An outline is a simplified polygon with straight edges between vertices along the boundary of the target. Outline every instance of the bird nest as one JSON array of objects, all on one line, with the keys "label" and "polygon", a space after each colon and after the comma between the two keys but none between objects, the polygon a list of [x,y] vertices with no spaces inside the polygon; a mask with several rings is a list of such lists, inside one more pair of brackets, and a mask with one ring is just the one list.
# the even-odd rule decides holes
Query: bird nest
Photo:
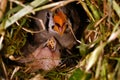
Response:
[{"label": "bird nest", "polygon": [[119,41],[119,37],[120,29],[119,31],[120,21],[120,0],[106,0],[102,1],[92,0],[53,0],[0,0],[0,36],[0,79],[13,80],[29,80],[27,79],[34,80],[78,80],[107,79],[109,80],[114,79],[119,80],[120,71],[119,58]]}]

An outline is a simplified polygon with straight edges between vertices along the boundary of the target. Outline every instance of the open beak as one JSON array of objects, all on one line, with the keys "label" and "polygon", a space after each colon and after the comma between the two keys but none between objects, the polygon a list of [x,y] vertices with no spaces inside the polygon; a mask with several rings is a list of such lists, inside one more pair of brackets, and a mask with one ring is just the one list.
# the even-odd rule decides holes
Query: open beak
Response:
[{"label": "open beak", "polygon": [[61,11],[63,10],[59,10],[53,17],[54,22],[55,24],[53,28],[53,30],[54,30],[60,34],[62,36],[64,33],[67,27],[66,22],[67,22],[66,15]]}]

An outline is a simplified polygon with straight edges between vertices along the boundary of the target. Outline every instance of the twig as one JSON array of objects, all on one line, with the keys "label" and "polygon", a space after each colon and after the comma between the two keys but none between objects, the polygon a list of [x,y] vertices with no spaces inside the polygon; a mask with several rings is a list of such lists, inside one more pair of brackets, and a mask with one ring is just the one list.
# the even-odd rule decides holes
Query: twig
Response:
[{"label": "twig", "polygon": [[109,15],[105,15],[105,16],[95,23],[94,27],[96,27]]},{"label": "twig", "polygon": [[82,42],[76,38],[76,37],[72,29],[72,26],[69,20],[68,21],[68,26],[71,31],[72,34],[74,38],[77,42],[81,44]]},{"label": "twig", "polygon": [[51,11],[57,10],[56,9],[66,5],[67,4],[78,0],[67,0],[65,1],[60,1],[62,2],[58,5],[56,5],[53,9],[52,7]]},{"label": "twig", "polygon": [[7,71],[5,65],[3,61],[1,61],[3,69],[5,74],[6,80],[8,80],[8,76]]},{"label": "twig", "polygon": [[43,20],[35,17],[29,16],[28,15],[26,16],[39,21],[41,25],[43,30],[47,29],[46,28],[44,24]]},{"label": "twig", "polygon": [[10,0],[10,1],[15,3],[23,7],[26,7],[24,4],[19,1],[15,0]]},{"label": "twig", "polygon": [[10,78],[10,80],[12,80],[14,75],[20,68],[18,65],[17,67],[14,68],[16,69],[14,69],[12,74]]},{"label": "twig", "polygon": [[16,24],[21,27],[24,31],[31,33],[39,33],[45,30],[45,27],[43,21],[39,19],[39,21],[41,24],[43,29],[39,31],[33,31],[29,29],[22,27],[17,21]]},{"label": "twig", "polygon": [[6,29],[7,28],[17,21],[18,20],[27,14],[31,13],[35,7],[37,7],[46,3],[50,1],[48,0],[35,0],[32,2],[24,8],[19,11],[7,20],[4,28]]},{"label": "twig", "polygon": [[7,0],[0,0],[0,20],[2,18],[6,9],[7,4]]},{"label": "twig", "polygon": [[71,2],[78,1],[76,0],[65,0],[67,1],[62,1],[51,3],[47,5],[34,9],[34,11],[38,11],[49,8],[53,8],[54,9],[50,11],[52,11],[55,9],[52,7],[56,7],[56,8],[64,6],[69,3]]},{"label": "twig", "polygon": [[29,29],[23,27],[21,28],[25,31],[33,34],[34,33],[39,33],[43,31],[45,30],[36,31],[33,31]]},{"label": "twig", "polygon": [[0,51],[2,48],[2,43],[4,39],[5,32],[4,31],[0,33],[1,34],[0,41]]}]

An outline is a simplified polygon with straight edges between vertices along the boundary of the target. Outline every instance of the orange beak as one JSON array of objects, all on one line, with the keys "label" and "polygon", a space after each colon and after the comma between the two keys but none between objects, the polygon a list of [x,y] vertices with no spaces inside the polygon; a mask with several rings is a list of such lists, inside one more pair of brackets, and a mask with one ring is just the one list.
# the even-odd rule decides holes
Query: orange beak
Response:
[{"label": "orange beak", "polygon": [[56,13],[53,18],[55,25],[53,29],[57,32],[62,36],[67,26],[66,27],[67,18],[66,20],[66,15],[61,11],[60,11]]}]

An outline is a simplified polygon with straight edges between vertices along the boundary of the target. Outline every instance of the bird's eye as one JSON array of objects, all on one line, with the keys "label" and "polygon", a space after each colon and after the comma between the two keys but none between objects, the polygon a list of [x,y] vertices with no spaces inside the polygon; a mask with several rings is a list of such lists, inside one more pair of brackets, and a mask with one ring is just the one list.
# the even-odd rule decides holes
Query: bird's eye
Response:
[{"label": "bird's eye", "polygon": [[54,26],[54,24],[52,27],[53,30]]}]

